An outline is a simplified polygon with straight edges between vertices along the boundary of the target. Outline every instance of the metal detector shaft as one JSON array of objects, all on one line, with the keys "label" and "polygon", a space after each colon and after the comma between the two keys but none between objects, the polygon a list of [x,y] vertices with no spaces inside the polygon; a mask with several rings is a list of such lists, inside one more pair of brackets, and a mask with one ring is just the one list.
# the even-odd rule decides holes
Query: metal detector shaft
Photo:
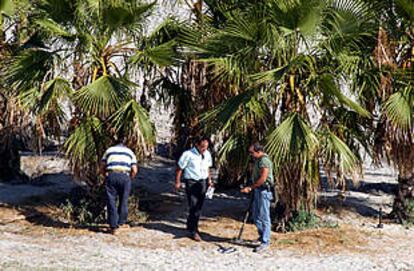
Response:
[{"label": "metal detector shaft", "polygon": [[243,220],[243,222],[239,231],[239,233],[237,239],[237,240],[241,240],[241,237],[243,233],[244,227],[246,223],[249,216],[251,207],[253,202],[253,197],[254,195],[252,191],[250,197],[250,198],[247,210],[246,211]]}]

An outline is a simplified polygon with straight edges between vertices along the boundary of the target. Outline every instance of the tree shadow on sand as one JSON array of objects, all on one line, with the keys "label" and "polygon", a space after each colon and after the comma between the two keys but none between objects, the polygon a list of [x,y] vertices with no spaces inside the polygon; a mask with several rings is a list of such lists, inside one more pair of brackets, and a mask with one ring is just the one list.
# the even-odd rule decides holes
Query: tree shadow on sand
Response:
[{"label": "tree shadow on sand", "polygon": [[[181,227],[161,222],[150,222],[148,223],[142,225],[142,226],[147,229],[155,230],[174,235],[173,239],[177,239],[188,238],[190,237],[188,231],[184,228],[186,227]],[[203,241],[210,242],[214,242],[219,243],[228,242],[232,239],[216,236],[206,232],[201,232],[200,234],[203,240]]]},{"label": "tree shadow on sand", "polygon": [[[63,173],[55,173],[53,174],[44,174],[28,182],[20,181],[11,184],[7,184],[2,187],[3,189],[0,194],[0,203],[2,207],[11,209],[18,214],[19,220],[25,220],[29,222],[33,225],[61,229],[67,229],[72,228],[79,229],[83,229],[95,232],[105,232],[107,227],[100,225],[80,225],[71,223],[60,217],[62,212],[62,206],[68,198],[73,188],[80,188],[74,184],[70,175]],[[13,219],[3,224],[8,224],[17,221]]]},{"label": "tree shadow on sand", "polygon": [[16,206],[10,206],[18,212],[20,216],[23,216],[25,220],[29,222],[33,225],[45,227],[49,227],[59,229],[78,229],[87,230],[93,232],[99,232],[104,233],[108,232],[108,227],[104,225],[82,225],[65,222],[57,218],[56,219],[56,215],[51,214],[46,210],[50,208],[52,209],[59,208],[57,207],[61,202],[59,201],[49,201],[36,204],[27,204]]}]

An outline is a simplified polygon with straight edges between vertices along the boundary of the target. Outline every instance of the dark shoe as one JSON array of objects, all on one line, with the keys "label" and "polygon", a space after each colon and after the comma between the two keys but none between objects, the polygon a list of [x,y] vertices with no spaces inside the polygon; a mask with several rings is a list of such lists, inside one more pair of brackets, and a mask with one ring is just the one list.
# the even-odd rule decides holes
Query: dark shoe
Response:
[{"label": "dark shoe", "polygon": [[202,241],[202,239],[198,233],[194,233],[192,236],[192,238],[193,240],[198,242]]},{"label": "dark shoe", "polygon": [[110,234],[114,235],[115,236],[119,234],[119,228],[110,228],[108,232]]},{"label": "dark shoe", "polygon": [[263,251],[267,249],[268,249],[269,245],[269,244],[262,243],[262,244],[253,249],[253,253],[254,252],[258,253]]},{"label": "dark shoe", "polygon": [[263,242],[259,239],[255,240],[249,241],[249,245],[254,246],[260,246],[262,243]]}]

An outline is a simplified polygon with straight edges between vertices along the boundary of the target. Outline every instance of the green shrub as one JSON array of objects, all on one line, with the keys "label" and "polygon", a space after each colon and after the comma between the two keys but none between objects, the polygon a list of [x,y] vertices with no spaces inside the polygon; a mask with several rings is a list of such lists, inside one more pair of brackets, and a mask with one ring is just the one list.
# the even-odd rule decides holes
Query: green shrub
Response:
[{"label": "green shrub", "polygon": [[414,225],[414,199],[409,199],[407,205],[408,220],[404,221],[406,225]]},{"label": "green shrub", "polygon": [[309,212],[304,210],[299,210],[299,211],[293,214],[293,216],[287,224],[286,229],[288,231],[299,231],[307,229],[316,228],[320,227],[320,220],[313,212]]},{"label": "green shrub", "polygon": [[98,224],[105,223],[106,218],[105,209],[106,204],[104,191],[101,191],[94,195],[88,194],[86,190],[82,188],[74,188],[70,194],[68,199],[60,206],[63,213],[64,218],[71,224],[82,225],[94,224]]},{"label": "green shrub", "polygon": [[[88,194],[86,190],[82,188],[75,188],[71,193],[69,197],[60,207],[63,214],[63,218],[70,224],[84,226],[94,224],[106,224],[106,198],[105,191],[103,190],[93,195]],[[129,210],[128,221],[134,224],[146,222],[148,218],[147,214],[139,209],[139,198],[138,194],[132,193],[129,198]]]}]

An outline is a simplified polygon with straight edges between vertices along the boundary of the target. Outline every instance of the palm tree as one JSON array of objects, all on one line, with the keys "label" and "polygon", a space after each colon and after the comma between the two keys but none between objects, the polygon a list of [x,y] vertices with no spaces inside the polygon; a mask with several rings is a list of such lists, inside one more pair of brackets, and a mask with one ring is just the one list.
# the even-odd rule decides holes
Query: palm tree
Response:
[{"label": "palm tree", "polygon": [[330,178],[335,176],[344,189],[346,176],[356,179],[361,170],[359,150],[365,146],[368,136],[362,127],[371,114],[345,94],[347,84],[352,78],[347,69],[346,60],[352,57],[352,53],[363,44],[365,39],[375,39],[374,14],[370,10],[370,5],[355,1],[270,1],[244,1],[240,4],[225,5],[220,1],[208,1],[208,12],[202,16],[204,23],[202,29],[192,26],[182,31],[182,40],[199,61],[207,63],[214,82],[225,84],[227,93],[231,97],[218,106],[202,115],[202,120],[210,131],[217,131],[216,135],[224,140],[218,157],[222,167],[242,168],[247,162],[247,156],[242,154],[251,140],[259,140],[266,143],[268,153],[274,161],[279,195],[286,208],[283,218],[284,222],[301,208],[311,210],[316,204],[316,191],[321,178],[320,167],[324,168]]},{"label": "palm tree", "polygon": [[[0,175],[3,180],[22,179],[28,178],[20,169],[20,158],[19,151],[30,145],[32,125],[28,114],[22,110],[18,97],[18,93],[11,88],[2,80],[0,81],[0,155],[2,158],[2,163],[0,163]],[[12,39],[10,38],[6,39],[6,32],[17,31],[23,23],[27,9],[27,4],[23,1],[15,3],[9,0],[4,0],[0,2],[0,64],[0,72],[4,72],[7,67],[10,56],[14,54],[22,42],[23,36],[17,36]]]},{"label": "palm tree", "polygon": [[[156,4],[129,0],[121,1],[103,1],[99,0],[85,1],[65,1],[46,0],[32,3],[26,28],[29,37],[16,54],[11,57],[9,67],[3,71],[5,82],[18,91],[21,104],[31,112],[37,126],[37,136],[41,139],[49,135],[58,136],[68,130],[69,134],[63,146],[76,177],[85,182],[92,191],[101,189],[102,181],[99,177],[98,165],[105,149],[113,143],[114,134],[121,133],[127,135],[129,146],[141,157],[147,156],[151,151],[155,140],[155,129],[149,118],[147,110],[137,101],[136,92],[139,86],[133,82],[135,75],[166,64],[172,56],[174,44],[157,39],[161,32],[159,28],[150,35],[144,36],[145,22]],[[68,107],[72,112],[67,116]]]},{"label": "palm tree", "polygon": [[414,65],[413,61],[414,49],[414,1],[397,0],[395,1],[377,1],[376,6],[380,7],[378,14],[377,38],[371,46],[373,54],[370,62],[360,63],[358,68],[359,72],[354,83],[356,88],[360,88],[363,103],[374,112],[376,117],[369,126],[374,136],[373,147],[373,152],[376,164],[380,164],[384,159],[392,166],[398,170],[398,188],[391,215],[400,222],[414,222],[414,164],[414,132],[413,128],[414,106]]}]

